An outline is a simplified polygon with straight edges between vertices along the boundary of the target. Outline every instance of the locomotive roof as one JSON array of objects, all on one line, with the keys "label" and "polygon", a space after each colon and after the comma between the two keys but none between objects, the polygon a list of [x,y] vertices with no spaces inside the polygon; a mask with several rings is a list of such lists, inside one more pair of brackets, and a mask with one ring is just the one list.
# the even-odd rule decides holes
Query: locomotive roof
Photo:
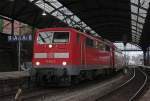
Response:
[{"label": "locomotive roof", "polygon": [[50,29],[53,30],[65,30],[63,31],[67,30],[65,31],[72,30],[78,32],[90,38],[98,40],[105,43],[106,44],[115,48],[117,48],[112,42],[106,39],[102,38],[102,37],[97,35],[93,35],[89,33],[80,31],[80,30],[70,27],[54,27],[50,28],[46,28],[38,29],[37,32],[42,31],[46,31]]}]

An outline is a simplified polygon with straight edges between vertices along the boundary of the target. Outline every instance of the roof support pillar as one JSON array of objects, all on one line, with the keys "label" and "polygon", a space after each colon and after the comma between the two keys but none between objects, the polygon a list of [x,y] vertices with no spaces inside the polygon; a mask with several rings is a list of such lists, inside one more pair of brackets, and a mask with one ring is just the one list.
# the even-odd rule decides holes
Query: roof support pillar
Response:
[{"label": "roof support pillar", "polygon": [[143,50],[143,55],[144,65],[147,65],[146,52],[146,50]]},{"label": "roof support pillar", "polygon": [[11,34],[14,35],[14,20],[11,20]]},{"label": "roof support pillar", "polygon": [[127,34],[123,34],[122,38],[124,46],[125,47],[127,43],[128,39],[127,38]]},{"label": "roof support pillar", "polygon": [[144,65],[146,65],[150,66],[150,48],[146,48],[148,49],[144,52],[143,50],[144,56]]},{"label": "roof support pillar", "polygon": [[149,62],[150,59],[149,48],[147,48],[146,55],[146,65],[150,65]]}]

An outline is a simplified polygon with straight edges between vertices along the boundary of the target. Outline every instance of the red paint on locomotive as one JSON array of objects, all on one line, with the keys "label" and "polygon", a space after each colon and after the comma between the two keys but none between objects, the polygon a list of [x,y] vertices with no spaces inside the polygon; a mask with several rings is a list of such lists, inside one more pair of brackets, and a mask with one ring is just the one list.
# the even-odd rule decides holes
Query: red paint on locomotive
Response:
[{"label": "red paint on locomotive", "polygon": [[79,75],[82,70],[97,70],[109,68],[118,69],[122,68],[124,65],[124,58],[122,54],[113,44],[113,43],[107,41],[97,36],[92,36],[84,32],[81,32],[75,29],[71,28],[47,28],[45,29],[41,29],[36,32],[34,45],[33,56],[33,60],[32,60],[34,68],[39,69],[66,69],[68,75]]}]

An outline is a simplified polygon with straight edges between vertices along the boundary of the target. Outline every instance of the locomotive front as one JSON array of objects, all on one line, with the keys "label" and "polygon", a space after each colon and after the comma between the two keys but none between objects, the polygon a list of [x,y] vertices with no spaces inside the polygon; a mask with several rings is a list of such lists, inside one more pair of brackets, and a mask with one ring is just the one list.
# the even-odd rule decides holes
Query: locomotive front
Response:
[{"label": "locomotive front", "polygon": [[71,40],[70,42],[71,36],[71,31],[67,30],[58,29],[52,28],[48,29],[46,29],[38,30],[36,34],[35,39],[33,53],[33,58],[32,60],[33,66],[37,71],[38,73],[42,73],[44,75],[54,75],[61,76],[65,74],[67,69],[65,68],[69,68],[69,66],[71,63]]}]

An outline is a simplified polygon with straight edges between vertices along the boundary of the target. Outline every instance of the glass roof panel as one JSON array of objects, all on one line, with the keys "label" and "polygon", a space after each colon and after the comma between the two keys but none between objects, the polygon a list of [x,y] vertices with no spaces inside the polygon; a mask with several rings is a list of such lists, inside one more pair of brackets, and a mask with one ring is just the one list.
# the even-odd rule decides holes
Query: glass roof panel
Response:
[{"label": "glass roof panel", "polygon": [[147,11],[143,9],[139,9],[140,14],[145,14],[143,15],[147,14]]},{"label": "glass roof panel", "polygon": [[57,8],[64,6],[56,0],[52,0],[55,2],[52,2],[50,1],[53,6]]},{"label": "glass roof panel", "polygon": [[137,13],[138,9],[138,7],[136,6],[131,5],[132,12]]},{"label": "glass roof panel", "polygon": [[142,6],[141,4],[142,7],[147,8],[149,7],[149,4],[150,0],[141,0],[143,4]]},{"label": "glass roof panel", "polygon": [[137,33],[135,32],[137,31],[132,29],[132,32],[135,33]]},{"label": "glass roof panel", "polygon": [[60,11],[67,15],[72,15],[74,14],[65,7],[62,8],[58,10],[60,10]]},{"label": "glass roof panel", "polygon": [[87,26],[83,21],[82,26],[83,27]]},{"label": "glass roof panel", "polygon": [[[35,4],[41,8],[42,9],[56,17],[61,20],[65,22],[66,23],[67,23],[71,26],[77,25],[76,26],[78,25],[80,28],[82,25],[83,29],[87,30],[85,29],[86,27],[84,26],[87,26],[83,21],[81,25],[77,23],[82,21],[79,19],[81,18],[79,18],[70,11],[70,10],[65,7],[63,7],[63,5],[57,0],[46,0],[45,5],[45,6],[44,8],[44,4],[43,0],[37,0]],[[93,30],[88,26],[87,29],[89,30]],[[67,15],[67,20],[64,20],[64,19]],[[31,2],[34,0],[28,0]],[[48,4],[46,3],[49,2]]]},{"label": "glass roof panel", "polygon": [[64,16],[62,14],[62,12],[61,14],[58,10],[57,12],[52,14],[53,15],[54,14],[55,15],[56,13],[56,17],[60,19],[60,20],[64,19]]},{"label": "glass roof panel", "polygon": [[47,12],[49,13],[50,12],[54,10],[54,8],[50,6],[46,3],[45,3],[42,1],[37,1],[36,4],[38,6],[42,9],[43,9]]},{"label": "glass roof panel", "polygon": [[[136,36],[138,36],[138,37],[135,38],[137,39],[133,38],[134,35],[135,37],[135,34],[134,34],[136,31],[132,31],[133,33],[132,38],[134,42],[136,40],[138,43],[140,39],[139,35],[140,37],[142,32],[142,31],[144,23],[145,23],[145,19],[147,14],[147,11],[144,9],[148,9],[150,0],[129,0],[131,1],[131,11],[132,12],[136,13],[137,15],[135,15],[131,13],[131,20],[132,19],[136,20],[135,21],[131,21],[132,25],[133,25],[135,25],[133,26],[132,27],[132,29],[135,29],[135,27],[134,26],[137,26],[138,28],[137,27],[137,32]],[[140,1],[139,9],[139,13],[138,10],[138,2]],[[138,16],[138,20],[137,21],[137,16]],[[138,21],[140,23],[135,22]],[[132,4],[133,2],[135,5]],[[137,6],[135,6],[136,4]],[[141,16],[143,17],[140,17]],[[140,24],[141,23],[143,24]]]},{"label": "glass roof panel", "polygon": [[[141,50],[138,46],[128,43],[127,42],[126,49],[129,50]],[[124,50],[124,46],[123,43],[114,43],[115,46],[122,50]]]},{"label": "glass roof panel", "polygon": [[80,20],[77,16],[74,16],[74,20],[77,22],[81,21]]},{"label": "glass roof panel", "polygon": [[54,16],[58,16],[57,13],[58,15],[58,11],[56,11],[51,14]]},{"label": "glass roof panel", "polygon": [[137,18],[137,16],[132,14],[131,17],[132,19],[136,20]]},{"label": "glass roof panel", "polygon": [[[47,4],[45,4],[45,8],[42,8],[46,10],[45,11],[50,13],[51,12],[55,9]],[[44,5],[43,4],[43,6],[44,6]]]},{"label": "glass roof panel", "polygon": [[138,4],[138,0],[131,0],[132,3]]},{"label": "glass roof panel", "polygon": [[138,24],[138,27],[142,29],[143,29],[143,25],[142,24]]},{"label": "glass roof panel", "polygon": [[136,30],[136,26],[132,26],[132,29]]},{"label": "glass roof panel", "polygon": [[138,19],[139,22],[144,24],[145,21],[146,20],[140,17]]},{"label": "glass roof panel", "polygon": [[135,20],[131,20],[133,26],[134,24],[136,27],[136,21]]}]

